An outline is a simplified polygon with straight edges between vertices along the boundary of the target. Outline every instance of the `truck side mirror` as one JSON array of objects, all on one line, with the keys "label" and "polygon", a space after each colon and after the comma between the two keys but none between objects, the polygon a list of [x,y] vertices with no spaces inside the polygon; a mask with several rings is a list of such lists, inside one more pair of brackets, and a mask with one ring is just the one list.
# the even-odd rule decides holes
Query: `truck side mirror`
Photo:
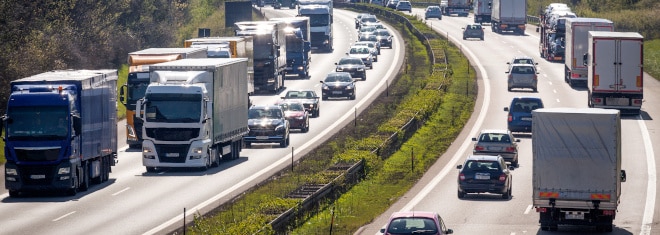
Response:
[{"label": "truck side mirror", "polygon": [[127,98],[125,94],[127,89],[127,85],[125,84],[123,85],[122,85],[119,92],[120,92],[119,97],[121,103],[125,105],[127,104]]},{"label": "truck side mirror", "polygon": [[81,134],[81,127],[82,125],[80,116],[73,114],[71,116],[73,123],[73,128],[76,136]]},{"label": "truck side mirror", "polygon": [[136,102],[136,106],[135,117],[141,120],[143,120],[143,111],[142,106],[145,102],[144,97]]},{"label": "truck side mirror", "polygon": [[587,66],[589,61],[588,60],[588,53],[585,53],[583,56],[583,65],[586,66]]},{"label": "truck side mirror", "polygon": [[626,182],[626,174],[625,170],[621,170],[621,177],[620,175],[621,179],[621,182]]}]

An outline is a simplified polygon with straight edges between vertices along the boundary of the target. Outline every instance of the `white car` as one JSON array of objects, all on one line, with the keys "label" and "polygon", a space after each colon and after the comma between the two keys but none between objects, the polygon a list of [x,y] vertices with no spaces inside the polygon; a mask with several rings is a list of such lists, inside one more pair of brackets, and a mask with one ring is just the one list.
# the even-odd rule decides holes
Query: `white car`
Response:
[{"label": "white car", "polygon": [[370,48],[365,46],[352,46],[347,54],[349,56],[359,58],[362,60],[365,65],[371,69],[373,69],[373,57]]},{"label": "white car", "polygon": [[412,6],[410,2],[411,1],[402,0],[398,2],[396,6],[396,10],[401,11],[407,11],[412,12]]},{"label": "white car", "polygon": [[365,46],[369,48],[373,57],[373,61],[376,62],[378,61],[378,56],[380,53],[376,46],[375,42],[367,41],[360,41],[362,42],[357,42],[352,46]]}]

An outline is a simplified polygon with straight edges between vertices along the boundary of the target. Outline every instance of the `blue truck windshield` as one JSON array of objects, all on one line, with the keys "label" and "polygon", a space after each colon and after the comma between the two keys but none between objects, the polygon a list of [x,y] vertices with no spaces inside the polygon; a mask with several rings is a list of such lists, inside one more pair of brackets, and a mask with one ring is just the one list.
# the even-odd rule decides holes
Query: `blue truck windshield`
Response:
[{"label": "blue truck windshield", "polygon": [[6,132],[8,140],[24,140],[28,139],[33,140],[51,140],[66,139],[70,124],[68,120],[68,107],[64,106],[29,106],[27,107],[9,107],[8,112],[9,119],[7,122]]},{"label": "blue truck windshield", "polygon": [[148,122],[182,123],[193,123],[200,122],[201,112],[201,94],[148,94],[146,98],[148,101],[145,110],[145,116]]},{"label": "blue truck windshield", "polygon": [[304,47],[303,40],[292,34],[287,34],[286,39],[286,48],[287,52],[301,53],[304,52]]}]

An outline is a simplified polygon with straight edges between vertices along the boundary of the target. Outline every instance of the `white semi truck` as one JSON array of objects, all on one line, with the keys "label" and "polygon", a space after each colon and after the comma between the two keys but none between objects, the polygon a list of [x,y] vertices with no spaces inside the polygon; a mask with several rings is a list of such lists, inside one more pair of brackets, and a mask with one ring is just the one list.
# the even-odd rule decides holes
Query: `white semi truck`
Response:
[{"label": "white semi truck", "polygon": [[571,87],[579,85],[587,85],[587,67],[582,62],[584,54],[587,53],[588,47],[588,31],[613,31],[614,26],[612,21],[606,19],[594,18],[566,18],[565,27],[565,80]]},{"label": "white semi truck", "polygon": [[333,30],[332,26],[333,22],[333,0],[298,0],[298,16],[310,17],[310,40],[312,49],[316,49],[328,51],[333,51]]},{"label": "white semi truck", "polygon": [[138,101],[136,112],[143,121],[142,162],[148,172],[154,172],[157,168],[174,167],[191,167],[203,169],[218,165],[221,160],[232,160],[238,158],[242,147],[242,137],[248,133],[247,116],[248,97],[247,92],[247,58],[209,58],[207,59],[186,59],[162,63],[150,66],[150,83],[143,99]]},{"label": "white semi truck", "polygon": [[611,232],[621,195],[621,183],[626,181],[625,171],[621,169],[622,161],[620,111],[612,109],[586,108],[553,108],[549,109],[537,109],[532,112],[532,136],[533,206],[539,214],[540,226],[542,230],[557,230],[559,224],[595,226],[597,230]]},{"label": "white semi truck", "polygon": [[517,34],[524,35],[526,27],[527,19],[527,1],[515,0],[492,0],[491,19],[491,28],[493,32],[500,33],[504,31],[512,31]]},{"label": "white semi truck", "polygon": [[643,102],[643,36],[638,33],[632,32],[612,32],[590,31],[588,37],[588,50],[583,59],[583,63],[587,66],[588,72],[588,103],[589,107],[618,109],[622,112],[637,114],[639,113]]}]

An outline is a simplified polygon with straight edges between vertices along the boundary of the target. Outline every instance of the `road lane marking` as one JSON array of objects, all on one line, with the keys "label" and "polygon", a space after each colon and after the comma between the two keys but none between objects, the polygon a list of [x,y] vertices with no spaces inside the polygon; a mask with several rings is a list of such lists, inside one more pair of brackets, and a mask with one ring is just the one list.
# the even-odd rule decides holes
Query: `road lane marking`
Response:
[{"label": "road lane marking", "polygon": [[640,234],[645,235],[651,234],[651,228],[653,221],[654,212],[655,208],[656,188],[656,164],[654,156],[654,152],[651,140],[645,122],[639,114],[637,117],[645,148],[646,157],[647,163],[647,175],[648,175],[646,200],[645,204],[643,217]]},{"label": "road lane marking", "polygon": [[112,196],[115,196],[124,192],[130,189],[130,187],[127,187],[119,191],[112,194]]},{"label": "road lane marking", "polygon": [[75,211],[71,211],[73,212],[68,213],[53,220],[51,221],[56,222],[66,217],[75,213],[77,212]]},{"label": "road lane marking", "polygon": [[528,206],[524,212],[525,215],[529,214],[529,213],[532,209],[532,205],[528,205]]},{"label": "road lane marking", "polygon": [[558,99],[555,100],[557,101],[555,102],[560,103],[560,100]]}]

